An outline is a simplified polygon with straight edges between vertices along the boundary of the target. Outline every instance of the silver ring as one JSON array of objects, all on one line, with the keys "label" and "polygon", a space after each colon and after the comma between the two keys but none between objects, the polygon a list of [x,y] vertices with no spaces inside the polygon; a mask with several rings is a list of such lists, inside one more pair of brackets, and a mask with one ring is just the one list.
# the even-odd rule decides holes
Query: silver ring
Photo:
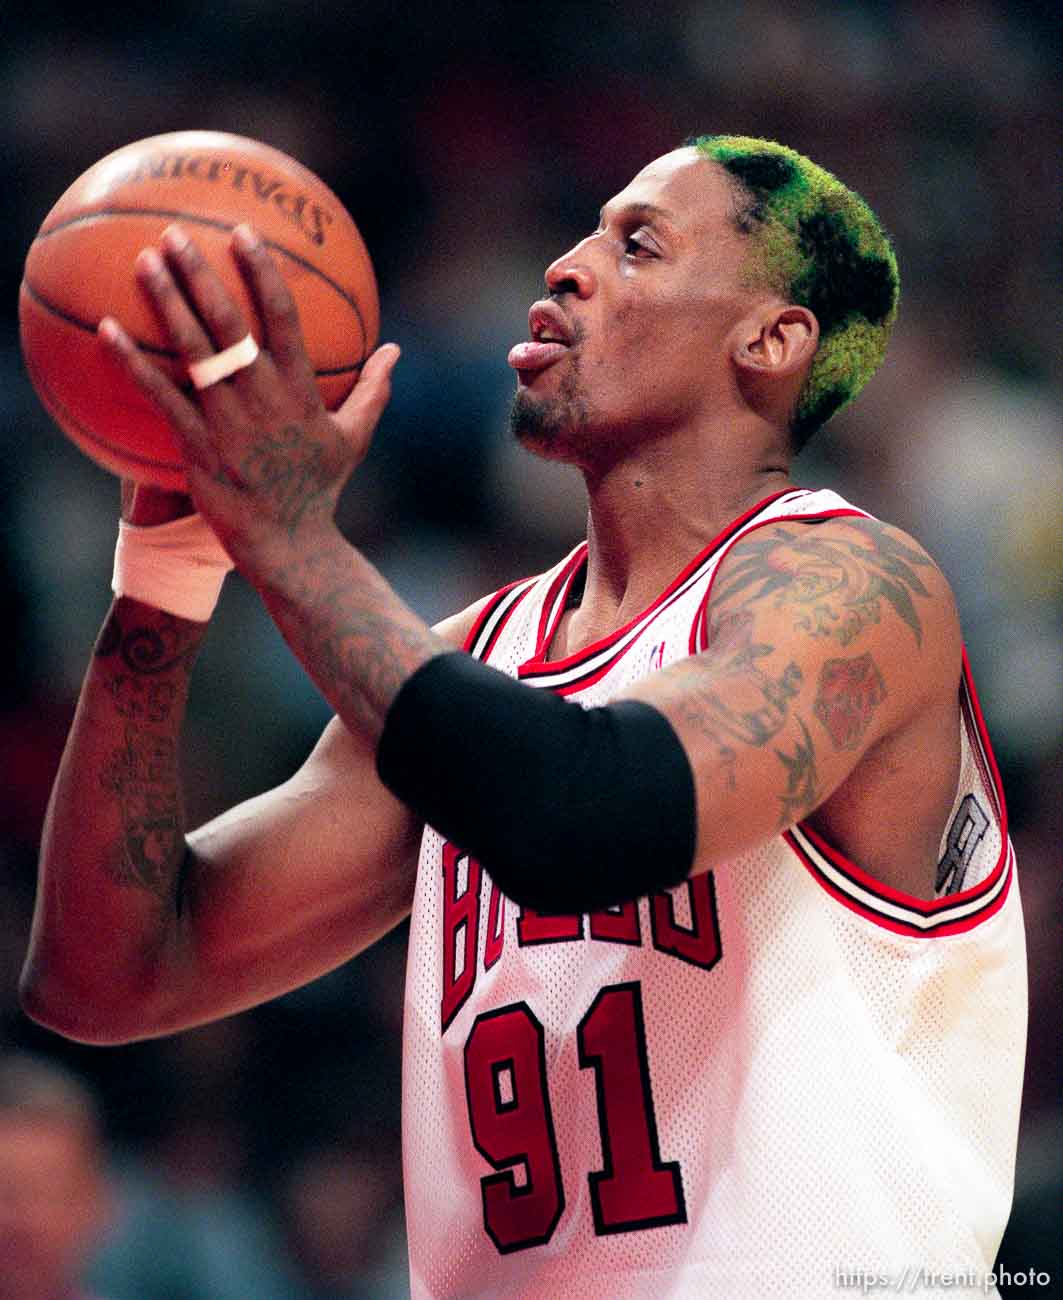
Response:
[{"label": "silver ring", "polygon": [[200,361],[188,363],[188,371],[190,379],[197,390],[203,390],[253,364],[259,354],[259,347],[249,332],[245,337],[235,344],[214,355]]}]

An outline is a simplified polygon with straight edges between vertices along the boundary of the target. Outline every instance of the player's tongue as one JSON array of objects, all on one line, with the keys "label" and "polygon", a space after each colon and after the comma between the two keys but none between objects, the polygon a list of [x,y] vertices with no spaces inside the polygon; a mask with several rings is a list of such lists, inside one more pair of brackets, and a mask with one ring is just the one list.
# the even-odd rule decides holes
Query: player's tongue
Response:
[{"label": "player's tongue", "polygon": [[568,344],[550,340],[531,340],[516,344],[508,354],[508,365],[517,370],[541,370],[558,360],[568,349]]}]

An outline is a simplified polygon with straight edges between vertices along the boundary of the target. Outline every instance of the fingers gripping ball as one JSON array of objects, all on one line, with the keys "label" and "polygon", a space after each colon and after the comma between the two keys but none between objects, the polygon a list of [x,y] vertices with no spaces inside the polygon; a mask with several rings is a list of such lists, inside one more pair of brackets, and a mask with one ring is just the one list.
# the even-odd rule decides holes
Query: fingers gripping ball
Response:
[{"label": "fingers gripping ball", "polygon": [[100,160],[73,183],[47,215],[29,251],[20,292],[20,324],[23,355],[34,386],[48,411],[74,443],[105,468],[126,477],[180,491],[185,485],[184,469],[167,421],[120,370],[94,333],[102,316],[113,315],[155,363],[191,392],[189,378],[134,278],[134,261],[139,250],[158,241],[166,227],[179,220],[247,314],[257,343],[267,346],[250,294],[230,252],[231,229],[247,221],[261,234],[296,302],[307,350],[325,406],[335,410],[350,392],[379,335],[379,304],[373,267],[359,231],[339,200],[317,176],[288,156],[264,144],[221,132],[179,132],[134,142]]}]

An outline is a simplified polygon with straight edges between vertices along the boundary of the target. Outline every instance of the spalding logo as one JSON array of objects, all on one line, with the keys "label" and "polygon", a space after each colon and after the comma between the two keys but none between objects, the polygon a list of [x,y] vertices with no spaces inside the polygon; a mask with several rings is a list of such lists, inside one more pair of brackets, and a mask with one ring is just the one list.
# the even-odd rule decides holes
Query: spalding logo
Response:
[{"label": "spalding logo", "polygon": [[191,154],[158,154],[145,159],[129,170],[116,176],[110,189],[116,189],[138,181],[192,178],[210,183],[226,185],[263,203],[273,203],[313,245],[321,246],[326,242],[327,227],[333,223],[333,215],[306,194],[292,191],[284,181],[241,163],[237,164],[224,157]]}]

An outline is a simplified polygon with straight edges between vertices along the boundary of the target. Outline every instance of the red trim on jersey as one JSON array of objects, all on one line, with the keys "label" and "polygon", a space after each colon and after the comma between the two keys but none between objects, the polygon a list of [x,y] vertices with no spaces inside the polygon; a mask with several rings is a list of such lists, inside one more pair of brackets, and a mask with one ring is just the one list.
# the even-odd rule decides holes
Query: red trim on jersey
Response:
[{"label": "red trim on jersey", "polygon": [[[1011,886],[1013,854],[1008,837],[1008,821],[1003,786],[974,686],[966,649],[962,650],[962,708],[974,725],[974,734],[968,737],[983,761],[979,765],[996,812],[1001,851],[993,868],[981,881],[967,889],[927,901],[881,883],[831,845],[806,822],[798,823],[798,830],[837,873],[867,895],[924,919],[923,925],[881,911],[848,893],[836,880],[830,879],[789,830],[783,836],[811,874],[830,894],[852,910],[895,932],[930,937],[967,931],[996,912],[1003,905]],[[951,914],[984,897],[986,905],[951,921]],[[1006,872],[1008,878],[1001,884],[1001,875]]]},{"label": "red trim on jersey", "polygon": [[566,607],[569,593],[576,576],[586,559],[588,547],[586,542],[580,544],[567,559],[550,585],[542,606],[536,638],[536,648],[532,658],[539,658],[551,641]]},{"label": "red trim on jersey", "polygon": [[991,744],[983,713],[974,682],[967,651],[965,645],[962,649],[962,681],[967,693],[967,700],[979,743],[979,752],[986,769],[987,784],[997,803],[997,811],[1001,826],[1001,833],[1006,839],[1009,824],[1003,783]]},{"label": "red trim on jersey", "polygon": [[500,633],[514,611],[535,584],[537,577],[519,579],[501,588],[490,597],[477,617],[461,648],[467,653],[471,653],[484,628],[509,595],[522,584],[526,584],[526,588],[513,602],[492,632],[488,642],[479,658],[485,662]]},{"label": "red trim on jersey", "polygon": [[[986,906],[950,922],[947,917],[921,926],[874,909],[862,903],[826,876],[812,858],[805,851],[789,830],[782,835],[798,859],[821,888],[849,910],[878,925],[895,933],[924,939],[941,937],[968,931],[990,918],[1002,907],[1009,893],[1013,874],[1013,852],[1008,841],[1003,841],[1003,862],[1007,869],[1007,877],[1002,887]],[[911,899],[907,905],[913,911],[919,911],[926,906],[926,901],[898,893],[897,897]],[[878,891],[882,894],[883,887],[879,884]]]},{"label": "red trim on jersey", "polygon": [[[828,519],[842,517],[872,518],[867,512],[850,507],[834,509],[807,515],[784,515],[762,521],[738,537],[733,538],[731,545],[736,545],[763,527],[787,522],[816,523]],[[695,654],[708,648],[707,610],[714,583],[726,556],[726,552],[721,555],[692,623],[689,641],[689,654]]]},{"label": "red trim on jersey", "polygon": [[[753,518],[781,497],[788,495],[808,495],[808,490],[788,488],[768,496],[733,521],[691,560],[658,596],[655,600],[622,626],[577,652],[559,660],[549,661],[542,658],[548,651],[557,623],[544,633],[541,619],[539,636],[535,653],[518,668],[518,677],[533,684],[537,678],[568,672],[617,643],[641,622],[658,613],[673,594],[724,545]],[[559,694],[567,694],[578,687],[583,688],[598,680],[631,647],[623,645],[608,662],[585,677],[561,684],[554,688]],[[575,554],[582,564],[586,551],[581,547]],[[569,581],[574,580],[576,569],[574,565]]]}]

